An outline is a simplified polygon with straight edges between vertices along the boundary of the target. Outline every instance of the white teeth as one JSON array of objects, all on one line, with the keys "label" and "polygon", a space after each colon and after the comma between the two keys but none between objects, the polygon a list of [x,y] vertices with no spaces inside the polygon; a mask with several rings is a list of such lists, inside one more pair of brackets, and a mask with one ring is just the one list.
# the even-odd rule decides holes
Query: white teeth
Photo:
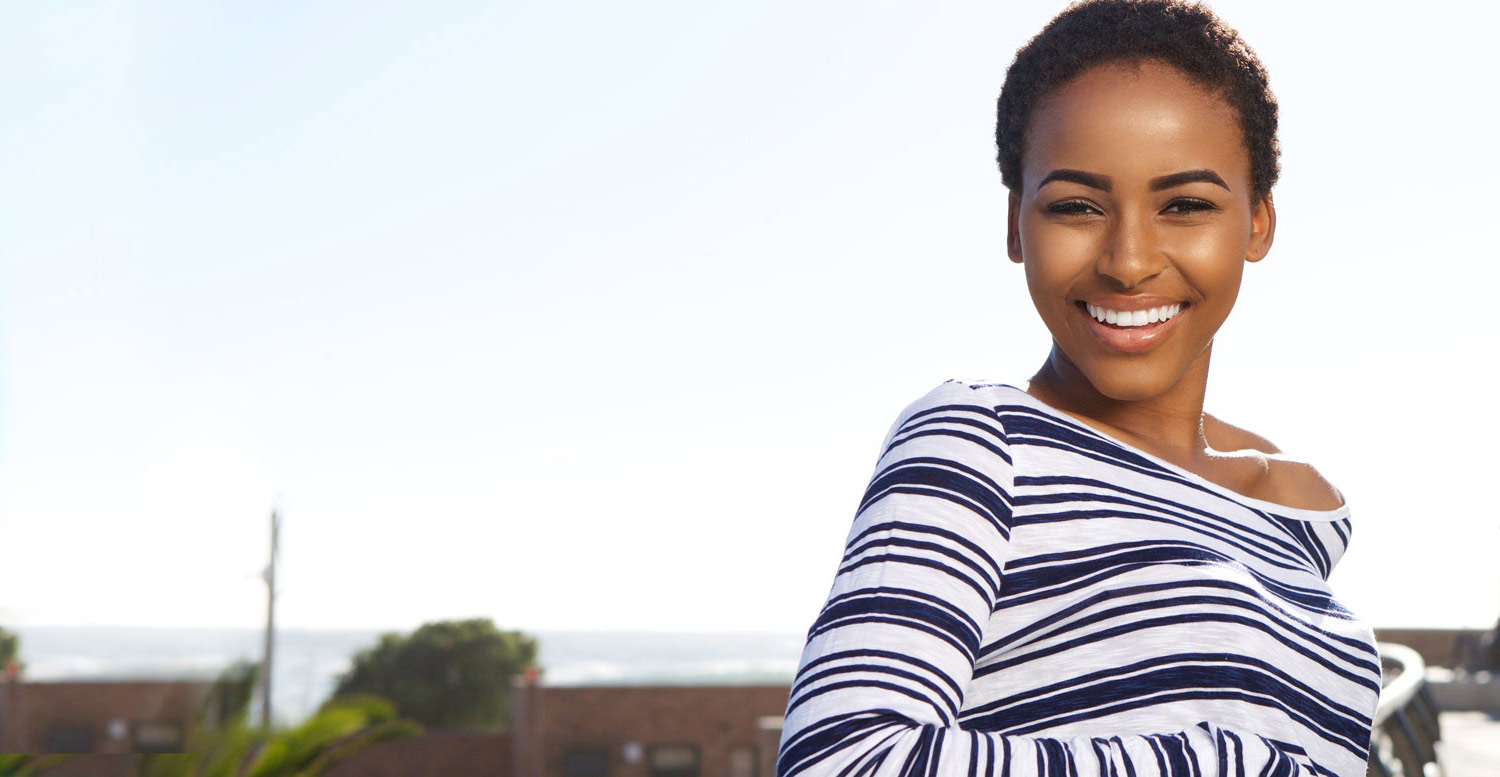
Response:
[{"label": "white teeth", "polygon": [[1123,327],[1137,327],[1166,321],[1176,316],[1182,310],[1182,303],[1141,310],[1127,311],[1117,311],[1085,302],[1086,311],[1098,321]]}]

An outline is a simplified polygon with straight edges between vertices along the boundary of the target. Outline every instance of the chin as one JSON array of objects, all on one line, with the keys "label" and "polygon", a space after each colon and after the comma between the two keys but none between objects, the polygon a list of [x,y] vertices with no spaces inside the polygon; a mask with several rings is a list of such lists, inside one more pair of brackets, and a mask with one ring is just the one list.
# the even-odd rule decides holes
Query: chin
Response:
[{"label": "chin", "polygon": [[1132,365],[1108,364],[1104,365],[1094,365],[1081,371],[1097,391],[1104,396],[1118,401],[1129,402],[1150,399],[1166,392],[1180,379],[1180,374],[1173,374],[1156,366],[1146,364]]}]

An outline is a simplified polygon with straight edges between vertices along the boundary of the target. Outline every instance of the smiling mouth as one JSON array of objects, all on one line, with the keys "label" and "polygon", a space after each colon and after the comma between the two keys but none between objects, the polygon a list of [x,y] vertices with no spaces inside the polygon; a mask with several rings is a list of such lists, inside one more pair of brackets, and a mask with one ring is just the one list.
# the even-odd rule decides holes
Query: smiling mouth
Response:
[{"label": "smiling mouth", "polygon": [[1081,300],[1076,302],[1076,307],[1095,343],[1110,352],[1122,355],[1142,355],[1155,349],[1169,338],[1183,314],[1189,311],[1191,304],[1185,301],[1131,310],[1119,310]]},{"label": "smiling mouth", "polygon": [[1100,323],[1111,327],[1124,329],[1143,327],[1168,321],[1178,315],[1188,304],[1182,302],[1150,308],[1134,310],[1117,310],[1080,300],[1076,303],[1091,317]]}]

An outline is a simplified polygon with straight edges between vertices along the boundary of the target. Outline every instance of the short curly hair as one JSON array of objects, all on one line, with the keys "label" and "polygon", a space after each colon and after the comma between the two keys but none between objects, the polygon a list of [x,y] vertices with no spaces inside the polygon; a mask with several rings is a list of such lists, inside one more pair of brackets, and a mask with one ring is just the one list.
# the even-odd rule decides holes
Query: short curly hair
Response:
[{"label": "short curly hair", "polygon": [[999,166],[1004,184],[1014,192],[1021,186],[1021,161],[1026,135],[1034,109],[1049,93],[1094,66],[1117,63],[1137,64],[1149,60],[1165,62],[1223,99],[1236,110],[1250,161],[1253,200],[1270,193],[1279,175],[1278,107],[1262,63],[1237,33],[1203,5],[1183,0],[1085,0],[1070,5],[1019,51],[1010,65],[998,100],[996,134]]}]

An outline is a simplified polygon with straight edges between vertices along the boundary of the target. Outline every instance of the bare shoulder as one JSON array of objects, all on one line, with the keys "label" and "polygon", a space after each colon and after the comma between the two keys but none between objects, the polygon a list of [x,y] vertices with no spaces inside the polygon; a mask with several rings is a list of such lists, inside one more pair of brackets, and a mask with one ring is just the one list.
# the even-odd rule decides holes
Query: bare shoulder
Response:
[{"label": "bare shoulder", "polygon": [[1280,450],[1266,438],[1205,413],[1203,417],[1204,433],[1211,448],[1221,451],[1234,451],[1253,450],[1265,454],[1281,454]]},{"label": "bare shoulder", "polygon": [[1214,449],[1253,465],[1262,472],[1249,495],[1278,504],[1312,510],[1333,510],[1343,505],[1345,501],[1341,493],[1308,462],[1285,453],[1264,437],[1206,414],[1204,418],[1204,432],[1209,445]]},{"label": "bare shoulder", "polygon": [[1287,457],[1281,454],[1269,455],[1271,488],[1278,496],[1270,501],[1280,504],[1312,510],[1333,510],[1342,506],[1345,501],[1341,493],[1308,462]]}]

